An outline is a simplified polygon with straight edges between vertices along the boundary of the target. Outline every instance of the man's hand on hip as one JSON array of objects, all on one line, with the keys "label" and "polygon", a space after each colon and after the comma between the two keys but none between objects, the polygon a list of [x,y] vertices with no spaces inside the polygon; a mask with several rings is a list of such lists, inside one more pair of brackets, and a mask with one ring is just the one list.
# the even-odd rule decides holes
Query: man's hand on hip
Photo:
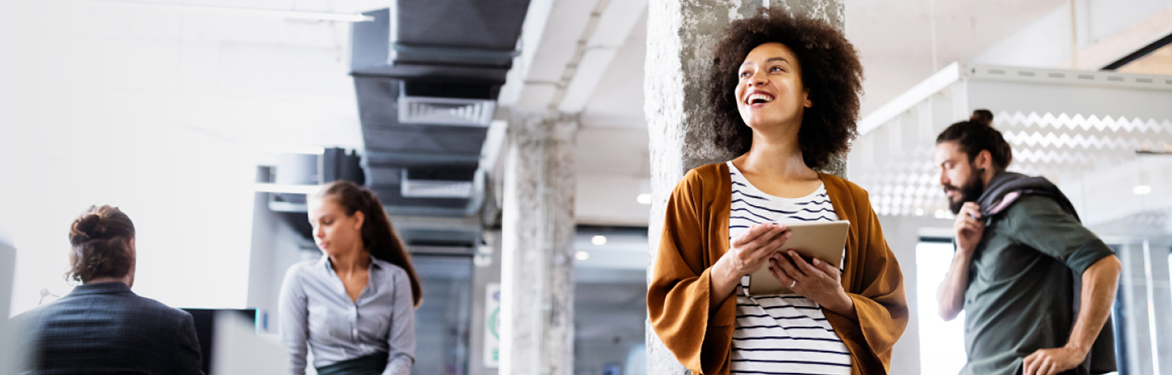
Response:
[{"label": "man's hand on hip", "polygon": [[1023,361],[1023,375],[1055,375],[1074,368],[1080,364],[1088,356],[1086,351],[1068,347],[1061,347],[1050,349],[1041,349],[1026,357]]}]

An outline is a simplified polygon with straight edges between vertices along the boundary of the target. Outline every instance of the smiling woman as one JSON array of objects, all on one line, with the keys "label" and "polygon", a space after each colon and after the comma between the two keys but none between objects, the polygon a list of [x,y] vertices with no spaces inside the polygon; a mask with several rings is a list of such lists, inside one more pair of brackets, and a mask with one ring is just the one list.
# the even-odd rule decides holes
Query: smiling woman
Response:
[{"label": "smiling woman", "polygon": [[[799,114],[802,126],[798,141],[806,164],[816,169],[825,167],[832,156],[847,151],[849,140],[857,136],[856,127],[860,104],[859,97],[862,89],[863,69],[854,48],[839,31],[823,21],[809,18],[792,17],[779,10],[767,11],[768,16],[760,16],[735,23],[730,26],[727,37],[716,47],[713,67],[709,73],[709,102],[714,107],[717,144],[738,156],[750,150],[753,134],[740,110],[748,98],[739,95],[745,73],[755,69],[780,69],[783,75],[797,80],[798,88],[806,97],[805,109]],[[745,59],[751,50],[766,44],[780,46],[783,52],[773,55],[769,66],[759,66]]]},{"label": "smiling woman", "polygon": [[[893,347],[907,325],[908,311],[899,266],[886,242],[865,190],[839,177],[818,172],[846,150],[855,134],[862,74],[858,56],[842,34],[824,21],[791,16],[779,10],[763,10],[757,17],[733,22],[726,36],[718,43],[711,75],[711,102],[716,112],[717,145],[739,156],[729,162],[696,167],[676,186],[667,205],[663,232],[648,290],[648,308],[653,328],[670,351],[692,372],[707,374],[753,373],[850,374],[887,374]],[[815,259],[809,263],[786,246],[792,222],[849,220],[850,232],[841,263]],[[784,294],[751,294],[749,274],[765,268],[791,291]]]}]

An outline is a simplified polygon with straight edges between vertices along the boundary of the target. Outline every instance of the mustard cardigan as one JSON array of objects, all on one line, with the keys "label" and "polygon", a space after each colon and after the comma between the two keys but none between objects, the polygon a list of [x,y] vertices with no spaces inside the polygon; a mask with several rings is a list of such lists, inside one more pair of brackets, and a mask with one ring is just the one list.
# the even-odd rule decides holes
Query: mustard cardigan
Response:
[{"label": "mustard cardigan", "polygon": [[[710,267],[729,250],[729,220],[731,200],[731,181],[727,164],[704,165],[690,171],[676,187],[668,201],[662,235],[647,296],[647,303],[651,324],[661,340],[683,365],[697,375],[729,375],[731,346],[735,327],[736,299],[733,294],[711,312],[708,299],[711,288]],[[852,358],[852,373],[865,375],[886,374],[890,364],[893,345],[903,333],[908,321],[908,309],[899,265],[883,237],[878,219],[871,206],[866,191],[836,175],[819,174],[839,219],[851,221],[846,247],[842,279],[843,287],[853,301],[858,315],[857,321],[823,309],[826,318],[849,350]]]}]

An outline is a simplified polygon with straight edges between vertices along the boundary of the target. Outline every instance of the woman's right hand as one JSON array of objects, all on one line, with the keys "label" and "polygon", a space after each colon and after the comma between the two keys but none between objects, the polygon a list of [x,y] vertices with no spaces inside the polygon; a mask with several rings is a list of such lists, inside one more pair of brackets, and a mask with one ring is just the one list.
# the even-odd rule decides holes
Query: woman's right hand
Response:
[{"label": "woman's right hand", "polygon": [[729,262],[736,274],[742,276],[755,272],[768,263],[768,259],[776,252],[780,251],[788,238],[792,235],[784,224],[770,223],[753,225],[732,241],[730,251],[723,256],[729,258]]},{"label": "woman's right hand", "polygon": [[710,306],[718,306],[731,296],[736,286],[740,284],[743,276],[755,272],[766,265],[772,254],[780,250],[791,234],[785,225],[773,223],[766,223],[752,226],[731,241],[731,248],[713,265],[710,298]]}]

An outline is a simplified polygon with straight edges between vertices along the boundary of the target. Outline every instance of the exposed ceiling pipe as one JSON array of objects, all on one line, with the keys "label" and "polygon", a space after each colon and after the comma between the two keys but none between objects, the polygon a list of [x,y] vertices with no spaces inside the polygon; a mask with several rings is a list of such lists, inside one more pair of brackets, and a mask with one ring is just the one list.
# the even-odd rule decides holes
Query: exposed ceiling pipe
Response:
[{"label": "exposed ceiling pipe", "polygon": [[251,16],[292,19],[347,22],[364,22],[373,21],[374,17],[361,14],[354,14],[284,10],[227,7],[156,3],[101,0],[91,0],[84,3],[96,3],[106,5],[130,7],[146,7],[158,9],[167,9],[185,12],[197,12]]}]

